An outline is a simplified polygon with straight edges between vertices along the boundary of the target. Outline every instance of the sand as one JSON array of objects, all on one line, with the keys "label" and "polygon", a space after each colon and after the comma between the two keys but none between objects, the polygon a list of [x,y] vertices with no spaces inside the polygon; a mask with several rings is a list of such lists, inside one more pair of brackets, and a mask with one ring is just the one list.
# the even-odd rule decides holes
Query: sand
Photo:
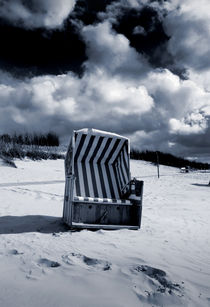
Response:
[{"label": "sand", "polygon": [[63,205],[64,181],[64,166],[62,160],[52,161],[40,161],[36,162],[28,160],[20,161],[16,160],[17,169],[0,164],[0,307],[22,306],[20,307],[50,306],[92,307],[163,306],[210,306],[210,189],[207,184],[210,179],[210,173],[204,172],[192,172],[185,174],[181,173],[179,169],[165,166],[160,167],[160,176],[158,180],[156,167],[149,163],[138,161],[131,161],[131,169],[132,175],[144,180],[144,191],[142,225],[142,229],[138,231],[126,230],[109,231],[101,230],[95,232],[84,230],[77,232],[70,232],[61,221]]}]

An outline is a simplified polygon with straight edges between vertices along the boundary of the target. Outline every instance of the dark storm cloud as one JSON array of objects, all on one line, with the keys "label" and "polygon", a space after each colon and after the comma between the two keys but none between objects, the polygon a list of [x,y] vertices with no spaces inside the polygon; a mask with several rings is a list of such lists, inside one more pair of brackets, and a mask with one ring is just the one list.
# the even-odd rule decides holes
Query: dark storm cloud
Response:
[{"label": "dark storm cloud", "polygon": [[[75,1],[64,0],[60,1],[32,1],[24,1],[16,0],[4,1],[0,0],[0,31],[1,35],[0,62],[1,69],[9,71],[15,75],[29,76],[49,74],[60,74],[72,71],[80,75],[82,74],[84,61],[87,60],[85,44],[80,35],[80,29],[82,24],[90,24],[97,21],[97,13],[106,9],[106,5],[112,1],[77,1],[73,10],[73,5]],[[28,10],[28,19],[22,12]],[[49,19],[48,25],[45,21]]]},{"label": "dark storm cloud", "polygon": [[136,49],[136,51],[144,55],[152,66],[155,68],[165,68],[169,69],[182,78],[185,78],[185,65],[178,65],[174,60],[174,58],[168,49],[168,43],[170,39],[170,36],[164,26],[164,21],[168,13],[168,12],[164,5],[165,1],[119,1],[113,3],[107,7],[107,11],[106,14],[100,14],[101,18],[109,18],[114,30],[126,36],[129,41],[131,46]]},{"label": "dark storm cloud", "polygon": [[55,29],[50,31],[43,28],[41,28],[34,30],[27,30],[23,28],[18,28],[1,22],[0,25],[1,40],[0,57],[0,64],[1,68],[9,71],[14,74],[30,76],[44,74],[57,74],[64,73],[70,70],[80,74],[82,71],[82,63],[86,60],[85,49],[85,45],[77,29],[71,21],[67,21],[62,29]]},{"label": "dark storm cloud", "polygon": [[139,9],[132,8],[130,9],[123,8],[117,20],[113,25],[113,27],[117,32],[122,34],[126,36],[130,42],[130,45],[135,48],[138,52],[146,55],[151,63],[156,66],[160,66],[163,64],[164,60],[160,55],[158,51],[165,46],[169,39],[169,38],[164,31],[159,13],[150,6]]},{"label": "dark storm cloud", "polygon": [[[81,29],[86,25],[96,24],[100,22],[101,18],[110,18],[110,13],[112,17],[112,27],[116,32],[124,35],[129,41],[131,46],[135,48],[138,53],[143,55],[153,67],[163,67],[168,68],[182,76],[184,69],[176,67],[173,63],[173,59],[168,52],[167,45],[169,38],[164,31],[162,23],[165,10],[158,7],[149,6],[150,1],[146,6],[140,5],[132,7],[129,1],[114,1],[109,0],[91,1],[78,0],[73,7],[74,0],[67,9],[67,0],[60,2],[63,19],[56,23],[57,17],[53,15],[60,9],[56,1],[29,1],[11,0],[7,2],[3,1],[0,7],[0,27],[1,39],[0,62],[1,68],[9,71],[16,75],[28,76],[50,74],[60,74],[72,71],[80,75],[83,73],[83,64],[86,59],[86,48],[85,43],[80,34]],[[19,16],[18,12],[25,9],[30,11],[31,16],[29,20],[23,18],[17,23]],[[52,19],[53,23],[47,25],[43,22],[47,17]],[[128,65],[127,72],[134,69]],[[14,8],[18,8],[17,13]]]},{"label": "dark storm cloud", "polygon": [[95,1],[89,0],[77,0],[73,12],[71,13],[71,17],[80,21],[85,25],[88,25],[96,23],[100,21],[99,16],[98,18],[98,13],[103,12],[105,11],[107,6],[111,3],[115,1],[111,0],[99,0]]}]

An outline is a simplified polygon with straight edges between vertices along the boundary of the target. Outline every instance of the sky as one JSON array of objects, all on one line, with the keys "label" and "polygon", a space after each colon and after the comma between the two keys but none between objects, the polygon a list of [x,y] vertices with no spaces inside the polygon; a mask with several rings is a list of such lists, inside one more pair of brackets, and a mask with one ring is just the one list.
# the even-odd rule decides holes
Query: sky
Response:
[{"label": "sky", "polygon": [[69,137],[73,129],[79,129],[87,127],[110,131],[130,137],[132,146],[141,150],[159,150],[183,156],[210,157],[210,4],[208,0],[121,0],[117,1],[107,0],[0,0],[0,133],[43,132],[54,131],[62,138]]}]

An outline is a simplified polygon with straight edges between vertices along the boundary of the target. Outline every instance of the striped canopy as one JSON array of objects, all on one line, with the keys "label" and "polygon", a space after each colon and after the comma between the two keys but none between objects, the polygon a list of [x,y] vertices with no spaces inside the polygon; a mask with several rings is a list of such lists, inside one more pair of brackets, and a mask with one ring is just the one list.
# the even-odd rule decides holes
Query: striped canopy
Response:
[{"label": "striped canopy", "polygon": [[103,131],[92,129],[82,129],[74,132],[70,145],[69,155],[72,155],[65,160],[72,161],[72,172],[75,177],[74,196],[80,196],[87,197],[120,199],[122,195],[121,191],[126,184],[130,181],[129,150],[129,140],[126,138],[119,135]]}]

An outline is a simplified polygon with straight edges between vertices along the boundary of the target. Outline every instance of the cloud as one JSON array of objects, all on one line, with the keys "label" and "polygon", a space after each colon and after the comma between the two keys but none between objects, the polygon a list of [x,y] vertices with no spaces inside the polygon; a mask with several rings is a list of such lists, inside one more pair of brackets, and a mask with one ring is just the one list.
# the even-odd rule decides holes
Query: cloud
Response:
[{"label": "cloud", "polygon": [[208,142],[210,130],[209,120],[210,116],[210,93],[206,92],[204,88],[201,87],[191,80],[181,80],[178,76],[167,70],[156,70],[149,73],[141,83],[145,86],[149,95],[153,98],[154,104],[152,109],[141,117],[141,122],[138,129],[131,134],[131,138],[134,144],[138,144],[140,148],[156,150],[162,150],[179,153],[187,153],[187,151],[195,150],[192,145],[193,143],[198,144],[201,152],[204,147],[206,151],[206,145]]},{"label": "cloud", "polygon": [[129,44],[129,40],[122,34],[118,34],[112,30],[109,22],[106,21],[95,26],[89,26],[85,27],[82,31],[83,36],[87,46],[87,52],[88,60],[85,65],[88,71],[104,70],[108,73],[112,75],[118,75],[122,77],[126,76],[126,79],[129,80],[129,78],[135,79],[146,73],[150,68],[146,59],[141,55],[136,52],[135,49],[131,48]]},{"label": "cloud", "polygon": [[201,113],[198,112],[190,114],[185,118],[180,120],[173,118],[170,119],[169,124],[171,128],[171,132],[177,134],[185,135],[196,134],[204,133],[207,127],[207,118]]},{"label": "cloud", "polygon": [[204,0],[198,1],[194,0],[178,1],[173,1],[177,8],[173,5],[170,10],[167,16],[164,20],[164,28],[166,32],[170,37],[168,45],[168,50],[175,60],[177,64],[184,66],[189,69],[193,68],[194,69],[200,71],[205,70],[210,68],[210,61],[209,63],[210,51],[209,41],[210,39],[210,5],[208,0]]},{"label": "cloud", "polygon": [[[170,24],[167,16],[164,20],[164,26],[170,34],[170,38],[166,43],[165,47],[175,59],[178,67],[187,67],[188,73],[188,79],[183,79],[169,69],[161,67],[155,69],[147,55],[138,51],[131,43],[127,36],[113,28],[113,16],[105,14],[98,24],[86,25],[79,24],[80,33],[86,45],[86,54],[88,58],[84,64],[84,73],[80,78],[72,72],[58,75],[47,75],[20,80],[16,79],[5,73],[1,72],[0,77],[0,131],[17,130],[45,131],[54,130],[61,135],[70,135],[72,129],[91,127],[111,131],[130,136],[133,144],[141,149],[163,150],[179,154],[193,154],[199,151],[203,153],[210,151],[210,101],[209,84],[199,72],[203,70],[199,63],[200,59],[195,50],[195,58],[184,58],[187,51],[187,42],[184,38],[179,45],[178,40],[182,30],[176,30],[175,21],[182,23],[184,19],[184,7],[177,10],[178,0],[173,7],[167,2],[167,10],[173,19]],[[141,29],[139,24],[134,24],[131,30],[132,35],[147,35]],[[161,4],[157,2],[153,2],[156,11]],[[205,75],[209,81],[210,76],[208,66]],[[122,2],[119,2],[118,13],[121,12]],[[132,7],[138,8],[138,2],[133,2]],[[194,21],[189,13],[190,23]],[[190,5],[187,1],[187,9],[190,10]],[[184,56],[179,58],[181,51]],[[192,5],[192,15],[194,9]]]},{"label": "cloud", "polygon": [[[61,134],[68,134],[73,127],[94,126],[103,129],[119,130],[125,133],[130,125],[130,130],[135,130],[138,125],[138,120],[131,124],[133,118],[137,118],[150,111],[154,104],[153,98],[148,95],[146,87],[139,82],[148,69],[147,63],[134,49],[130,48],[128,40],[123,36],[112,31],[110,26],[107,22],[94,26],[87,26],[83,31],[83,36],[87,43],[89,60],[86,63],[86,71],[81,79],[72,73],[55,76],[48,76],[36,77],[22,81],[5,74],[0,75],[1,87],[0,95],[1,107],[1,111],[0,126],[1,130],[14,129],[26,129],[35,130],[39,129],[46,130],[54,129]],[[104,37],[102,41],[100,34]]]},{"label": "cloud", "polygon": [[30,29],[42,27],[50,29],[60,27],[73,9],[75,4],[75,0],[39,0],[26,0],[28,1],[20,0],[1,0],[0,5],[0,17],[16,26],[21,27],[29,28]]},{"label": "cloud", "polygon": [[[148,94],[144,86],[135,87],[127,86],[127,84],[117,78],[111,79],[105,74],[91,74],[84,76],[81,80],[71,73],[67,75],[53,76],[36,77],[18,84],[8,85],[1,85],[0,92],[1,107],[0,124],[1,131],[5,130],[20,129],[41,130],[55,130],[62,134],[68,134],[70,129],[74,127],[81,127],[81,125],[95,126],[96,124],[100,129],[108,125],[110,129],[120,125],[120,122],[125,122],[136,114],[140,115],[150,110],[153,104],[153,100]],[[130,103],[127,103],[128,99]]]},{"label": "cloud", "polygon": [[157,70],[149,73],[147,78],[145,78],[142,82],[146,87],[149,94],[153,97],[155,101],[158,105],[158,109],[161,113],[166,115],[167,118],[173,116],[178,118],[182,117],[187,114],[193,110],[209,105],[210,93],[206,92],[203,88],[191,80],[183,80],[168,70]]},{"label": "cloud", "polygon": [[153,67],[168,67],[173,65],[173,59],[167,49],[167,43],[169,38],[165,32],[163,27],[164,11],[164,7],[157,2],[145,1],[115,1],[108,6],[106,12],[99,14],[102,20],[109,20],[109,21],[113,28],[117,33],[122,34],[129,40],[131,46],[140,54],[144,55]]}]

